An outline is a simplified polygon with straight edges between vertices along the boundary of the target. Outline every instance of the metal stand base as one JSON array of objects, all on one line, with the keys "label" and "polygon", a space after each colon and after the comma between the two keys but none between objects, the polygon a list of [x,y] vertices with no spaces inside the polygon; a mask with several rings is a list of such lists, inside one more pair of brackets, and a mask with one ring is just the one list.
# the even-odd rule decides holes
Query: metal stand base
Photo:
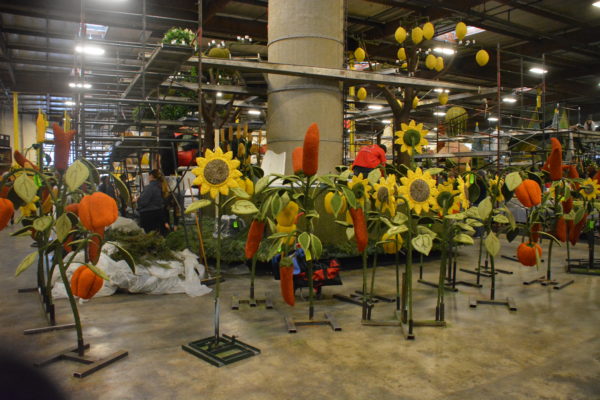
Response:
[{"label": "metal stand base", "polygon": [[187,352],[217,367],[221,367],[260,354],[260,350],[238,340],[233,336],[222,335],[217,337],[213,336],[191,342],[186,345],[182,345],[182,349]]},{"label": "metal stand base", "polygon": [[71,324],[55,325],[51,325],[46,327],[36,328],[27,329],[23,331],[24,335],[28,335],[35,334],[44,333],[53,331],[70,329],[75,327],[75,323],[69,323]]},{"label": "metal stand base", "polygon": [[[432,287],[437,288],[440,286],[436,283],[431,282],[420,279],[419,278],[418,282]],[[444,290],[455,292],[456,292],[460,291],[456,288],[449,286],[445,285],[444,288]]]},{"label": "metal stand base", "polygon": [[[366,305],[363,304],[362,296],[359,296],[355,294],[348,295],[350,296],[339,294],[334,294],[333,297],[334,298],[341,301],[352,304],[357,305],[362,307]],[[366,303],[367,313],[369,316],[376,302],[375,300]]]},{"label": "metal stand base", "polygon": [[394,317],[389,320],[371,320],[369,315],[369,319],[363,319],[361,322],[362,325],[369,326],[396,326],[401,328],[402,333],[406,340],[415,340],[415,335],[412,328],[415,326],[413,321],[409,321],[406,323],[402,322],[401,313],[399,310],[395,310]]},{"label": "metal stand base", "polygon": [[[81,363],[87,365],[84,369],[74,372],[72,376],[79,378],[83,378],[127,356],[129,352],[121,350],[101,359],[95,360],[83,355],[84,356],[79,356],[77,347],[71,348],[55,354],[42,361],[34,363],[34,366],[40,367],[62,360],[67,360]],[[90,347],[89,343],[84,345],[84,350],[88,350]]]},{"label": "metal stand base", "polygon": [[517,311],[517,306],[513,299],[509,297],[504,300],[498,300],[478,299],[471,297],[469,299],[469,304],[470,308],[476,308],[479,304],[486,305],[494,305],[507,306],[510,311]]},{"label": "metal stand base", "polygon": [[545,275],[538,278],[530,281],[526,281],[522,283],[525,285],[530,285],[534,284],[539,283],[543,286],[552,286],[556,290],[560,290],[574,283],[575,282],[574,280],[570,280],[562,283],[553,279],[546,279]]},{"label": "metal stand base", "polygon": [[17,290],[18,293],[24,293],[37,292],[38,290],[38,288],[22,288]]},{"label": "metal stand base", "polygon": [[454,285],[462,285],[466,286],[480,288],[484,286],[475,282],[462,281],[458,281],[454,283],[456,284]]},{"label": "metal stand base", "polygon": [[[478,274],[478,271],[475,269],[473,270],[464,268],[460,268],[460,271],[474,275],[478,275],[479,274],[482,277],[488,278],[492,276],[491,272],[486,271],[484,270],[480,270]],[[499,272],[495,272],[496,274]]]},{"label": "metal stand base", "polygon": [[[600,275],[600,260],[597,259],[592,261],[592,265],[590,265],[589,259],[588,258],[584,259],[567,259],[567,273],[577,274],[597,276]],[[571,264],[571,262],[575,262],[575,264]]]},{"label": "metal stand base", "polygon": [[239,310],[240,304],[247,304],[251,307],[256,307],[260,304],[265,304],[265,309],[273,309],[273,303],[269,293],[267,291],[264,298],[248,297],[250,298],[239,298],[235,295],[232,296],[232,301],[231,310]]},{"label": "metal stand base", "polygon": [[[390,303],[394,303],[396,300],[393,298],[388,297],[379,295],[370,295],[369,297],[372,299],[374,299],[373,302],[381,301],[383,302]],[[355,292],[358,296],[362,297],[363,296],[363,292],[360,290],[356,290]]]},{"label": "metal stand base", "polygon": [[321,320],[314,319],[300,320],[296,320],[289,316],[285,316],[285,320],[288,333],[297,333],[297,326],[303,326],[326,325],[330,325],[334,331],[341,331],[342,329],[337,323],[335,319],[328,313],[324,314],[325,319]]}]

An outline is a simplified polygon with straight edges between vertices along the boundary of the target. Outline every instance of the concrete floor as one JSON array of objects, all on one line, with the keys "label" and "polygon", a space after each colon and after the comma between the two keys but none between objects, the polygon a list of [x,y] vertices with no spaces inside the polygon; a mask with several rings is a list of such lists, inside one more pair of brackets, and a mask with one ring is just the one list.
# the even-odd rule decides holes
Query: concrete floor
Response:
[{"label": "concrete floor", "polygon": [[[511,313],[506,307],[486,306],[469,309],[468,295],[488,295],[488,279],[483,290],[461,286],[460,292],[447,294],[446,328],[417,328],[415,341],[405,341],[396,327],[361,327],[359,307],[331,299],[333,292],[347,293],[360,287],[361,271],[343,272],[344,286],[324,289],[325,299],[317,303],[317,312],[332,311],[344,331],[334,332],[328,327],[300,327],[297,334],[287,334],[282,317],[288,312],[303,318],[306,314],[305,302],[299,301],[293,310],[276,297],[276,310],[242,307],[240,311],[229,310],[231,293],[247,293],[247,276],[228,277],[223,287],[222,331],[261,349],[261,355],[221,368],[216,368],[181,350],[181,345],[210,335],[212,331],[212,296],[190,298],[184,294],[159,296],[118,294],[107,298],[99,298],[80,306],[86,340],[92,345],[90,355],[102,356],[119,349],[129,350],[128,357],[84,379],[71,377],[78,365],[65,360],[42,368],[72,399],[290,399],[600,399],[600,277],[563,274],[565,251],[561,248],[554,252],[554,271],[558,279],[574,278],[576,283],[561,291],[538,285],[525,287],[521,281],[536,278],[542,273],[500,258],[497,266],[514,271],[514,275],[498,275],[498,297],[513,296],[520,310]],[[24,336],[23,329],[42,326],[45,322],[36,294],[17,294],[16,289],[34,284],[34,267],[16,279],[13,272],[22,257],[32,251],[26,238],[8,238],[8,229],[0,234],[0,247],[3,258],[0,264],[0,336],[4,345],[32,360],[36,360],[75,344],[75,330]],[[436,290],[415,282],[415,318],[432,320]],[[393,293],[393,268],[381,268],[377,286],[380,293]],[[73,321],[66,300],[57,300],[58,323]],[[475,249],[461,250],[460,266],[474,267]],[[278,293],[278,283],[267,277],[260,277],[257,288]],[[374,318],[385,318],[391,315],[394,305],[376,305]],[[437,262],[426,265],[427,279],[434,280]],[[503,243],[502,254],[513,254],[517,244]],[[575,257],[585,257],[585,245],[581,244],[572,252]],[[464,272],[461,279],[471,279]]]}]

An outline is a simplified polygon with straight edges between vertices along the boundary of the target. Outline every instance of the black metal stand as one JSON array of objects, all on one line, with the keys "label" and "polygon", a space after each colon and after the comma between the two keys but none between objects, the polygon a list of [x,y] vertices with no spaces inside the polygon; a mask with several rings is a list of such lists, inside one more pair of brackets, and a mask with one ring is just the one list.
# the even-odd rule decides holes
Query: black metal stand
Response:
[{"label": "black metal stand", "polygon": [[[128,356],[128,351],[120,350],[106,357],[96,360],[81,354],[78,347],[74,347],[57,353],[39,362],[34,363],[34,366],[38,367],[42,367],[61,360],[67,360],[85,364],[87,365],[84,369],[74,372],[72,376],[79,378],[83,378],[127,356]],[[83,351],[89,350],[90,346],[89,344],[82,345]]]},{"label": "black metal stand", "polygon": [[517,307],[516,304],[512,298],[508,297],[504,300],[496,300],[495,295],[496,287],[495,289],[496,282],[495,278],[497,273],[495,268],[494,261],[493,257],[490,257],[490,262],[491,266],[490,273],[491,274],[490,297],[489,299],[477,299],[473,297],[469,297],[469,304],[470,308],[475,308],[479,305],[495,305],[504,306],[508,307],[510,311],[517,311]]},{"label": "black metal stand", "polygon": [[538,283],[544,286],[552,286],[556,290],[560,290],[574,283],[574,280],[569,280],[565,282],[560,282],[552,278],[551,264],[552,256],[552,249],[553,241],[550,241],[548,255],[548,265],[546,275],[529,281],[524,281],[523,284],[529,286]]},{"label": "black metal stand", "polygon": [[234,294],[232,297],[232,301],[231,310],[239,310],[240,303],[247,304],[251,307],[256,307],[264,302],[266,309],[273,309],[273,303],[268,292],[266,292],[264,298],[255,298],[255,282],[256,262],[257,260],[255,255],[251,262],[251,279],[249,293],[249,298],[240,298]]},{"label": "black metal stand", "polygon": [[[595,258],[595,238],[594,231],[588,233],[588,259],[567,259],[567,273],[577,274],[588,275],[600,276],[600,260]],[[572,261],[575,264],[571,264]]]},{"label": "black metal stand", "polygon": [[324,319],[315,319],[311,318],[303,320],[301,319],[295,319],[290,316],[285,316],[285,321],[288,333],[297,333],[297,326],[309,326],[326,325],[330,325],[334,331],[341,331],[342,329],[337,323],[333,316],[328,313],[324,313]]},{"label": "black metal stand", "polygon": [[217,367],[221,367],[260,354],[260,350],[236,339],[235,336],[219,335],[221,336],[213,336],[191,342],[186,345],[182,345],[183,350]]}]

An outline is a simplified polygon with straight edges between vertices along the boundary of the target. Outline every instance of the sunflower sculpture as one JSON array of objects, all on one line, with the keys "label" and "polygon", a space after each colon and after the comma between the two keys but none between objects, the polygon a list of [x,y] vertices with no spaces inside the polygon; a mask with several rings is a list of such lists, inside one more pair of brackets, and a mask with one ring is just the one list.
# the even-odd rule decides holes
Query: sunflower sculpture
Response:
[{"label": "sunflower sculpture", "polygon": [[446,206],[449,201],[452,203],[448,205],[448,214],[459,213],[461,206],[461,202],[459,196],[460,193],[458,189],[455,189],[454,184],[454,180],[450,180],[437,186],[438,194],[436,199],[436,203],[434,208],[441,213]]},{"label": "sunflower sculpture", "polygon": [[465,181],[463,177],[458,177],[456,181],[459,194],[458,198],[463,209],[465,210],[470,207],[469,206],[469,184]]},{"label": "sunflower sculpture", "polygon": [[375,200],[375,207],[384,214],[387,210],[392,217],[396,215],[396,199],[395,195],[397,190],[396,177],[395,175],[390,175],[387,177],[381,177],[378,183],[374,183],[374,191],[373,196]]},{"label": "sunflower sculpture", "polygon": [[415,171],[409,170],[406,177],[402,177],[401,180],[402,185],[398,189],[399,194],[403,196],[407,201],[410,208],[420,215],[422,211],[426,212],[436,207],[436,198],[438,194],[438,191],[436,187],[436,181],[432,178],[428,172],[424,172],[418,167]]},{"label": "sunflower sculpture", "polygon": [[240,164],[239,160],[235,160],[231,151],[224,154],[219,146],[214,152],[207,148],[205,157],[199,157],[196,159],[198,167],[192,170],[196,177],[192,184],[199,186],[201,195],[209,193],[212,199],[216,198],[217,194],[228,195],[230,188],[238,187],[237,179],[243,175],[237,168]]},{"label": "sunflower sculpture", "polygon": [[504,179],[502,179],[497,175],[496,174],[495,178],[490,178],[488,182],[489,182],[490,191],[494,197],[494,198],[497,202],[501,202],[505,200],[501,189],[504,184]]},{"label": "sunflower sculpture", "polygon": [[400,152],[407,152],[411,157],[415,152],[417,153],[422,154],[422,147],[428,145],[428,141],[424,138],[428,131],[423,129],[423,123],[416,124],[414,120],[411,120],[408,125],[404,123],[401,123],[401,130],[395,133],[397,137],[395,143],[401,145]]},{"label": "sunflower sculpture", "polygon": [[362,173],[357,176],[353,176],[348,183],[348,187],[353,191],[355,196],[364,209],[365,203],[365,199],[369,197],[370,193],[373,189],[369,182],[367,178],[364,178]]},{"label": "sunflower sculpture", "polygon": [[593,200],[600,195],[600,186],[595,180],[591,178],[587,178],[581,185],[579,191],[583,198],[588,201]]}]

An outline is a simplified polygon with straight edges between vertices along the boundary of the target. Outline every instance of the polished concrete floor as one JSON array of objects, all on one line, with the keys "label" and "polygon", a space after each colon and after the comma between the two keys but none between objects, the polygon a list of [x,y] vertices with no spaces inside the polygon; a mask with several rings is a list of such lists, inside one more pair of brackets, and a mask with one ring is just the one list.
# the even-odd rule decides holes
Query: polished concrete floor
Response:
[{"label": "polished concrete floor", "polygon": [[[468,301],[470,295],[488,296],[489,279],[484,280],[484,289],[461,287],[459,293],[447,293],[446,328],[416,328],[416,341],[405,341],[397,327],[376,327],[360,326],[360,307],[331,299],[334,293],[346,293],[360,287],[361,271],[343,272],[344,286],[326,288],[316,308],[319,314],[328,311],[335,315],[343,330],[335,333],[327,326],[300,327],[297,334],[287,334],[282,317],[289,313],[301,317],[306,316],[306,305],[302,300],[292,309],[275,296],[275,310],[242,306],[238,312],[229,309],[230,295],[247,292],[248,276],[230,276],[223,285],[222,331],[261,349],[261,355],[221,368],[216,368],[181,350],[181,344],[211,335],[212,329],[212,296],[190,298],[184,294],[158,296],[118,294],[111,297],[94,299],[80,307],[86,340],[91,344],[91,355],[100,357],[120,349],[129,350],[128,357],[84,379],[73,378],[72,374],[80,365],[67,361],[61,361],[41,369],[73,399],[428,399],[600,399],[600,277],[566,275],[563,271],[565,252],[562,248],[554,250],[554,273],[558,279],[576,279],[574,284],[560,291],[538,285],[525,286],[521,283],[542,273],[499,258],[498,267],[514,271],[514,275],[498,275],[498,297],[513,296],[518,306],[516,313],[498,305],[469,308]],[[75,344],[75,330],[24,336],[22,330],[45,325],[36,294],[17,294],[17,289],[34,284],[34,267],[16,279],[13,272],[20,260],[32,250],[26,238],[8,238],[9,229],[0,234],[0,305],[0,335],[2,345],[34,361]],[[415,282],[415,319],[432,319],[436,290]],[[394,285],[393,268],[380,268],[377,287],[379,293],[392,293]],[[58,323],[73,321],[66,300],[57,300]],[[460,266],[475,267],[474,248],[461,249]],[[278,283],[262,276],[258,282],[259,291],[268,290],[278,294]],[[392,314],[393,304],[375,306],[374,318],[386,318]],[[426,264],[426,278],[434,280],[438,263]],[[502,254],[513,254],[517,244],[503,243]],[[584,257],[586,247],[582,243],[573,252],[573,256]],[[462,274],[461,279],[472,279],[468,274]]]}]

